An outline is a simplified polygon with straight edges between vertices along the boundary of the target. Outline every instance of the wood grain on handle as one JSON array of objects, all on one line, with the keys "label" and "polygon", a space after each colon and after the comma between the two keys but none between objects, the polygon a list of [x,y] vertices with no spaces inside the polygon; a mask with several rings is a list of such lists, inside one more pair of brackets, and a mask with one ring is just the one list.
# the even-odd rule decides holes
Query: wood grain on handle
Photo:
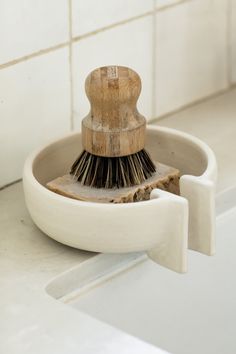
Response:
[{"label": "wood grain on handle", "polygon": [[119,66],[109,66],[94,70],[87,78],[85,84],[85,90],[91,105],[91,109],[89,113],[82,121],[82,140],[84,149],[92,154],[99,156],[114,157],[130,155],[136,153],[144,148],[146,123],[145,119],[137,110],[136,104],[141,91],[141,80],[137,73],[128,68]]}]

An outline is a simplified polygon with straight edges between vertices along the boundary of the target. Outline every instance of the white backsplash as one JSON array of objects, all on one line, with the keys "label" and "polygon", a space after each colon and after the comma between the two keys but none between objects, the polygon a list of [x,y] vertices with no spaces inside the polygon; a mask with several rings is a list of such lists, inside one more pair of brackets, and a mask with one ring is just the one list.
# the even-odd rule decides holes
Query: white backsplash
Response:
[{"label": "white backsplash", "polygon": [[68,8],[67,1],[63,0],[42,0],[38,1],[26,0],[0,0],[0,41],[1,45],[0,54],[0,64],[2,64],[44,49],[69,40]]},{"label": "white backsplash", "polygon": [[156,57],[155,61],[156,65],[155,72],[155,111],[154,116],[159,116],[175,110],[189,103],[210,95],[227,87],[227,55],[226,48],[227,20],[226,16],[227,10],[226,2],[221,0],[198,0],[196,1],[189,1],[164,11],[157,12],[156,17]]},{"label": "white backsplash", "polygon": [[31,150],[70,130],[70,93],[69,76],[68,49],[65,48],[60,50],[52,52],[47,55],[43,55],[6,68],[0,71],[0,106],[1,114],[0,147],[1,145],[0,160],[1,169],[0,176],[0,184],[4,185],[21,177],[22,169],[24,161]]},{"label": "white backsplash", "polygon": [[190,0],[155,0],[155,5],[156,9],[162,9],[169,6],[174,5],[178,5],[182,2],[188,1]]},{"label": "white backsplash", "polygon": [[236,83],[236,1],[234,0],[233,0],[229,3],[231,4],[231,8],[229,8],[229,18],[230,16],[229,22],[230,20],[229,26],[230,44],[229,48],[230,58],[229,57],[230,62],[230,66],[229,71],[230,71],[229,76],[231,77],[231,81],[232,83]]},{"label": "white backsplash", "polygon": [[1,152],[0,157],[1,170],[0,175],[0,187],[21,178],[24,159],[32,149],[43,143],[72,129],[80,129],[81,120],[90,108],[84,92],[84,80],[89,71],[101,65],[119,64],[129,66],[140,73],[143,83],[143,88],[140,100],[139,109],[149,120],[158,117],[210,95],[230,87],[231,83],[236,81],[236,38],[235,34],[236,2],[229,0],[137,0],[55,0],[35,2],[28,0],[1,0],[0,5],[0,120],[1,124],[0,135]]},{"label": "white backsplash", "polygon": [[72,11],[73,27],[72,25],[73,32],[73,36],[80,36],[90,32],[95,31],[100,28],[103,28],[122,21],[144,14],[153,10],[153,0],[104,0],[100,1],[96,0],[88,0],[84,1],[80,0],[72,0]]},{"label": "white backsplash", "polygon": [[76,129],[80,129],[81,121],[84,116],[89,112],[89,103],[85,93],[84,86],[85,78],[90,71],[97,67],[107,65],[120,65],[129,66],[138,72],[142,78],[142,92],[139,101],[139,110],[149,118],[152,118],[152,56],[152,16],[148,16],[141,19],[126,24],[122,26],[115,27],[108,31],[105,31],[98,34],[77,42],[73,46],[73,64],[74,110],[74,121]]}]

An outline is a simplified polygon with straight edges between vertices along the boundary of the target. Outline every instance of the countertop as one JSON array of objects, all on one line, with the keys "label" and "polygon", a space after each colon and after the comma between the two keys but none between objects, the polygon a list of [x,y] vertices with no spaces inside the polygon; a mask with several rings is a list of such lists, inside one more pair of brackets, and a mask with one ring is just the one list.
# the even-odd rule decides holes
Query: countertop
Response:
[{"label": "countertop", "polygon": [[[46,285],[56,276],[95,255],[91,253],[78,250],[59,244],[42,233],[32,222],[25,206],[21,182],[0,191],[0,224],[1,228],[0,245],[0,282],[1,286],[0,299],[0,352],[6,354],[40,354],[55,353],[59,354],[90,353],[102,354],[129,353],[142,354],[162,353],[164,352],[89,316],[74,310],[49,296],[45,290]],[[236,114],[236,89],[226,94],[197,105],[168,117],[157,122],[158,124],[183,130],[197,136],[209,144],[215,152],[219,167],[219,182],[217,188],[218,192],[223,190],[235,184],[236,163],[235,162],[236,142],[235,137],[236,125],[235,112]]]},{"label": "countertop", "polygon": [[87,315],[74,310],[68,306],[50,297],[45,290],[46,286],[54,277],[86,260],[96,254],[75,249],[62,245],[43,234],[32,222],[25,206],[23,194],[22,183],[18,183],[0,192],[0,223],[1,227],[0,248],[0,282],[1,286],[0,297],[0,352],[6,354],[46,354],[50,353],[65,354],[100,354],[114,354],[118,353],[137,354],[156,354],[164,353],[154,347],[118,330]]},{"label": "countertop", "polygon": [[209,145],[216,155],[218,166],[218,176],[217,193],[228,187],[236,185],[235,174],[236,176],[236,89],[235,89],[206,101],[174,114],[155,122],[160,125],[184,131],[201,139]]}]

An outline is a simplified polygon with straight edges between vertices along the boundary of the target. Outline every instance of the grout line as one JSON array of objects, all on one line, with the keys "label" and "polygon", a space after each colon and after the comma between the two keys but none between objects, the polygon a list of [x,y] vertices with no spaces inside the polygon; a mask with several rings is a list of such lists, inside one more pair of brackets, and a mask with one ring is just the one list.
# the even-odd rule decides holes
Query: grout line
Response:
[{"label": "grout line", "polygon": [[[157,60],[156,55],[156,12],[153,13],[152,24],[152,108],[151,106],[152,117],[155,117],[156,107],[156,58]],[[153,9],[155,9],[156,5],[156,0],[153,0]]]},{"label": "grout line", "polygon": [[73,85],[73,69],[72,64],[73,53],[72,38],[72,0],[68,0],[68,5],[69,25],[69,36],[70,40],[69,45],[69,70],[70,90],[70,130],[73,131],[74,127],[74,121],[73,112],[74,104]]},{"label": "grout line", "polygon": [[138,20],[157,13],[160,12],[167,10],[170,8],[175,7],[184,3],[194,1],[192,0],[179,0],[178,2],[167,5],[160,8],[156,8],[155,4],[155,0],[154,1],[154,8],[151,10],[136,16],[128,18],[118,22],[105,26],[93,31],[85,33],[86,34],[76,36],[72,38],[72,41],[75,42],[79,41],[100,33],[117,27],[134,21]]},{"label": "grout line", "polygon": [[70,35],[71,37],[69,41],[62,43],[58,44],[54,46],[43,49],[40,50],[15,59],[5,63],[1,64],[0,65],[0,70],[4,69],[6,68],[17,64],[31,59],[40,56],[44,55],[62,48],[68,47],[72,47],[72,43],[92,36],[98,33],[103,32],[108,30],[137,20],[151,15],[155,12],[154,11],[150,11],[134,17],[110,25],[85,34],[80,36],[72,37],[72,23],[71,19],[72,15],[71,10],[71,0],[67,0],[69,1],[69,29]]},{"label": "grout line", "polygon": [[7,184],[0,187],[0,191],[1,191],[9,187],[22,181],[22,177],[21,179],[16,180]]},{"label": "grout line", "polygon": [[3,64],[0,64],[0,70],[14,65],[28,60],[36,57],[41,56],[46,54],[57,50],[63,48],[67,47],[69,44],[69,42],[65,42],[54,46],[40,50],[38,51],[16,59],[10,61]]},{"label": "grout line", "polygon": [[197,105],[208,101],[212,99],[216,98],[229,92],[236,88],[236,83],[231,85],[225,89],[220,90],[214,93],[199,99],[191,102],[178,108],[160,116],[152,119],[148,121],[148,124],[152,124],[165,119],[173,115],[181,112],[193,107]]},{"label": "grout line", "polygon": [[[156,14],[157,14],[170,8],[175,7],[186,2],[189,2],[193,0],[181,0],[177,2],[163,6],[164,7],[158,8],[156,6],[156,0],[153,0],[154,7],[154,11],[153,30],[153,64],[152,73],[153,77],[152,92],[152,117],[155,117],[156,111],[156,68],[157,62],[156,64],[157,58],[157,53],[156,55],[157,47],[157,39],[156,26],[157,18]],[[158,118],[153,118],[150,121],[155,120]]]},{"label": "grout line", "polygon": [[82,35],[76,36],[72,38],[72,41],[75,42],[85,39],[92,36],[108,30],[111,29],[127,24],[146,17],[151,15],[155,12],[152,10],[145,13],[120,21],[116,23],[111,24],[107,26],[99,28],[99,29],[92,31]]},{"label": "grout line", "polygon": [[231,77],[232,69],[232,60],[231,62],[232,57],[231,39],[231,29],[232,19],[231,14],[232,4],[231,0],[228,0],[227,3],[226,22],[226,51],[227,59],[226,57],[227,65],[227,80],[229,87],[232,83],[232,79]]},{"label": "grout line", "polygon": [[[124,20],[87,33],[83,35],[79,36],[72,37],[72,32],[70,41],[65,42],[37,51],[2,64],[0,64],[0,70],[11,66],[28,60],[57,50],[71,45],[71,42],[76,42],[83,39],[90,37],[94,35],[108,30],[143,18],[159,12],[167,10],[170,8],[175,7],[186,2],[194,1],[192,0],[179,0],[181,1],[164,6],[160,8],[155,8],[152,10],[142,14],[129,18]],[[72,12],[71,5],[71,0],[67,0],[69,1],[69,27],[70,25],[69,31],[71,31],[72,22],[71,19]]]},{"label": "grout line", "polygon": [[184,3],[191,2],[194,0],[179,0],[179,1],[165,5],[162,5],[164,6],[159,8],[157,7],[155,8],[155,12],[161,12],[169,9],[170,8],[178,6]]}]

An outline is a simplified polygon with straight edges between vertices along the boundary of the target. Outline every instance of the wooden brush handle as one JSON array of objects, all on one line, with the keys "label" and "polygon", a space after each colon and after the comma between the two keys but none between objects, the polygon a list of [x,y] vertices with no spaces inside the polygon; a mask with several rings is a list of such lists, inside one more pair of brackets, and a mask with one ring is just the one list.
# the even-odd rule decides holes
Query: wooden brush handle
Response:
[{"label": "wooden brush handle", "polygon": [[84,149],[92,154],[99,156],[114,157],[130,155],[136,153],[144,148],[146,122],[144,117],[140,115],[137,109],[136,104],[141,91],[141,82],[140,78],[136,72],[126,67],[116,66],[109,66],[96,69],[90,73],[86,80],[85,85],[86,93],[91,105],[90,113],[82,120],[82,141]]}]

